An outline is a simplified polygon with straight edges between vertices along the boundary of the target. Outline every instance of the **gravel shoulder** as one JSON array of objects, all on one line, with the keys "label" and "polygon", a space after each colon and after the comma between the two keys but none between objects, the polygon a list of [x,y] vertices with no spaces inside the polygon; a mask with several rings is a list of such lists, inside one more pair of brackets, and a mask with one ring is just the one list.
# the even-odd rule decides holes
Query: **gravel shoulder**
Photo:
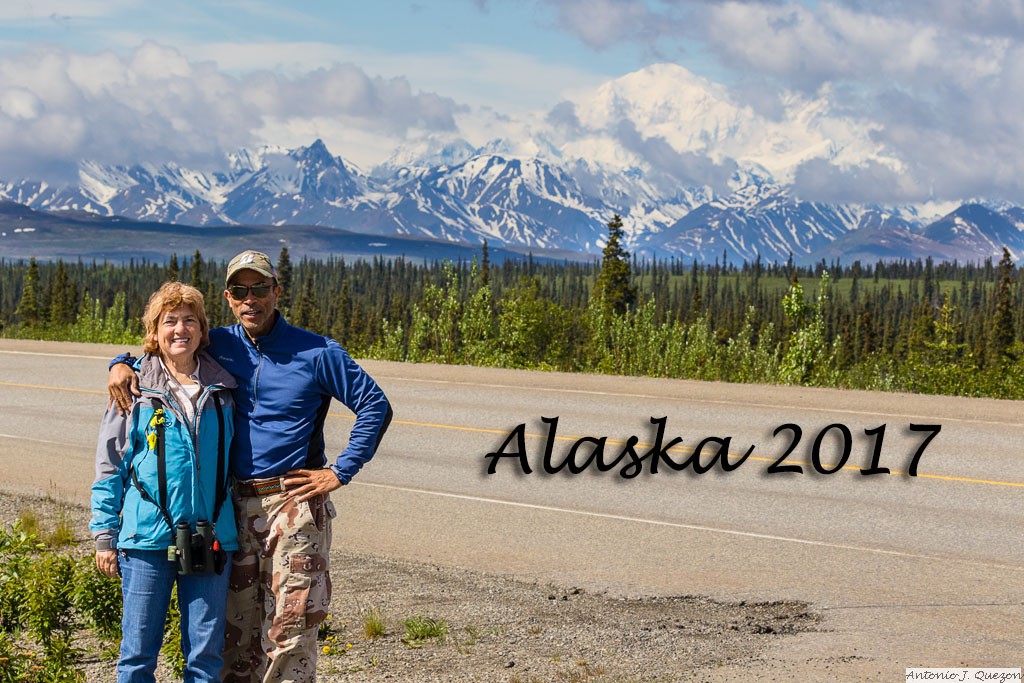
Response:
[{"label": "gravel shoulder", "polygon": [[[480,682],[537,683],[552,681],[630,682],[635,681],[704,681],[725,670],[743,669],[745,662],[762,661],[783,638],[819,628],[821,620],[806,604],[797,602],[727,603],[696,596],[629,598],[572,587],[514,580],[461,569],[335,551],[330,558],[334,591],[329,640],[321,644],[330,651],[320,656],[320,681]],[[72,552],[91,553],[87,529],[88,511],[83,507],[0,489],[0,524],[10,525],[24,509],[34,511],[44,531],[63,516],[72,523],[77,541]],[[418,620],[446,626],[444,636],[409,643],[405,621]],[[114,681],[113,662],[92,656],[86,664],[89,683]],[[374,616],[383,622],[384,634],[373,638],[366,636],[366,622]],[[173,680],[165,669],[158,680]]]}]

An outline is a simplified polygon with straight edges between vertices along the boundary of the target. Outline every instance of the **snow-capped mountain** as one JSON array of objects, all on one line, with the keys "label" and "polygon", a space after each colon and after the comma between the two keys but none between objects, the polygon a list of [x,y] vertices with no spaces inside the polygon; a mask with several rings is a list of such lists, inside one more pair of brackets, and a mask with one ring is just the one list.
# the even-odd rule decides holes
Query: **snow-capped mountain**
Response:
[{"label": "snow-capped mountain", "polygon": [[886,207],[806,201],[791,184],[800,166],[808,161],[839,166],[869,162],[898,171],[900,166],[872,136],[870,126],[832,112],[827,90],[811,99],[787,95],[774,119],[765,119],[722,89],[676,65],[655,65],[609,82],[589,94],[557,105],[542,122],[525,126],[523,140],[491,140],[476,146],[456,136],[434,136],[410,141],[369,173],[334,153],[320,140],[294,150],[271,146],[228,154],[221,171],[206,172],[173,165],[108,166],[83,160],[77,183],[56,187],[34,179],[0,183],[0,198],[42,210],[74,210],[150,221],[212,227],[235,224],[337,228],[377,235],[398,235],[531,248],[553,248],[598,254],[607,236],[607,223],[615,213],[622,217],[628,249],[636,253],[710,262],[723,256],[735,263],[756,258],[810,262],[825,258],[954,258],[979,261],[1008,247],[1016,258],[1024,257],[1024,208],[986,203]]},{"label": "snow-capped mountain", "polygon": [[371,192],[371,181],[358,169],[331,155],[322,141],[317,140],[310,147],[293,150],[265,149],[256,154],[246,154],[242,164],[240,155],[235,167],[236,176],[218,209],[234,223],[279,224],[341,225],[348,221],[351,213]]},{"label": "snow-capped mountain", "polygon": [[783,97],[777,114],[770,119],[756,113],[749,105],[735,101],[723,87],[697,76],[677,64],[656,64],[601,85],[592,95],[563,103],[551,114],[563,139],[560,148],[566,157],[584,158],[616,166],[644,166],[669,177],[667,181],[689,180],[691,185],[714,184],[716,173],[723,182],[738,168],[756,170],[782,183],[790,183],[800,164],[812,159],[825,159],[838,164],[853,164],[871,161],[896,169],[900,166],[872,136],[873,125],[834,113],[828,88],[811,100],[791,93]]},{"label": "snow-capped mountain", "polygon": [[631,168],[617,173],[607,165],[577,160],[563,167],[538,159],[513,158],[495,154],[477,154],[458,164],[396,169],[389,177],[373,177],[330,153],[320,140],[294,151],[271,148],[238,152],[224,173],[208,174],[172,166],[105,167],[83,162],[78,185],[56,188],[34,181],[0,184],[0,197],[41,210],[81,211],[161,222],[214,226],[236,224],[324,226],[380,235],[407,235],[470,243],[573,250],[597,255],[604,244],[609,217],[617,213],[623,217],[628,247],[639,255],[654,254],[708,262],[725,256],[729,261],[786,260],[905,258],[932,256],[938,259],[980,260],[1009,248],[1016,259],[1024,255],[1024,209],[1008,205],[999,211],[976,204],[965,205],[933,223],[922,223],[912,210],[804,202],[760,172],[737,172],[732,179],[733,191],[717,196],[709,187],[680,187],[673,196],[659,196],[641,169]]},{"label": "snow-capped mountain", "polygon": [[0,183],[0,197],[39,209],[83,211],[103,215],[118,215],[161,222],[174,222],[199,225],[215,225],[229,222],[216,209],[222,202],[222,190],[230,185],[230,178],[222,175],[209,176],[170,164],[160,167],[142,163],[130,167],[118,166],[104,166],[84,160],[79,166],[79,184],[57,187],[31,180],[14,183]]},{"label": "snow-capped mountain", "polygon": [[712,261],[725,253],[731,262],[754,261],[759,254],[763,260],[784,261],[791,255],[802,260],[857,227],[861,212],[854,208],[800,201],[792,198],[781,187],[770,184],[749,184],[730,195],[701,205],[651,239],[647,247],[670,253],[683,253],[700,261]]},{"label": "snow-capped mountain", "polygon": [[998,213],[978,204],[967,204],[927,227],[923,232],[924,237],[952,246],[965,253],[970,254],[982,252],[998,252],[1004,245],[1019,254],[1024,250],[1024,232],[1021,224],[1002,214]]}]

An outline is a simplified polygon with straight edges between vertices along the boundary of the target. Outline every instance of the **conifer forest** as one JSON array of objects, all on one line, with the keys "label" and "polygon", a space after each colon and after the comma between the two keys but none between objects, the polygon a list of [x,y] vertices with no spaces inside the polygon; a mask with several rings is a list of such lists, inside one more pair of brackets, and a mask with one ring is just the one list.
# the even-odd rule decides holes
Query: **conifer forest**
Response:
[{"label": "conifer forest", "polygon": [[[1024,399],[1024,281],[1006,249],[1001,259],[977,264],[935,263],[930,260],[797,266],[792,263],[685,263],[678,260],[637,260],[622,247],[621,223],[615,217],[609,224],[609,237],[601,258],[588,263],[528,259],[490,264],[485,243],[471,262],[416,262],[412,260],[292,260],[286,248],[273,255],[284,291],[278,305],[290,322],[334,338],[358,358],[693,379]],[[138,345],[141,339],[140,318],[149,295],[166,279],[179,279],[204,291],[211,326],[235,322],[222,294],[226,263],[207,259],[199,253],[171,256],[167,262],[78,263],[0,260],[0,336]]]}]

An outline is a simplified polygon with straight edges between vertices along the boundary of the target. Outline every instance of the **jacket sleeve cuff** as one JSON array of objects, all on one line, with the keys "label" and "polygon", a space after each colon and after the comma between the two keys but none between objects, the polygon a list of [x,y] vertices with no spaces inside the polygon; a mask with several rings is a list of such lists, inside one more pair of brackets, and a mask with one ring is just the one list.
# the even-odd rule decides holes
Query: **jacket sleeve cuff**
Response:
[{"label": "jacket sleeve cuff", "polygon": [[132,356],[130,352],[126,352],[118,355],[111,360],[108,366],[108,371],[115,365],[120,363],[124,363],[132,366],[137,359]]},{"label": "jacket sleeve cuff", "polygon": [[328,466],[328,467],[336,476],[343,486],[344,485],[348,484],[352,477],[345,476],[339,466],[335,464],[333,464]]},{"label": "jacket sleeve cuff", "polygon": [[116,538],[112,531],[104,531],[97,533],[95,537],[96,551],[103,551],[116,550]]}]

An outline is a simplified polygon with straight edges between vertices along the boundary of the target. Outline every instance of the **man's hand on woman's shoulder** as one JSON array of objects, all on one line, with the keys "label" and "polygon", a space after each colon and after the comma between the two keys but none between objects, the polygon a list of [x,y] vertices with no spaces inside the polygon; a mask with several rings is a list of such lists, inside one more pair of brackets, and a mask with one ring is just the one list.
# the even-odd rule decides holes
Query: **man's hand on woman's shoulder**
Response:
[{"label": "man's hand on woman's shoulder", "polygon": [[138,386],[138,379],[134,370],[128,365],[124,363],[117,363],[111,367],[108,376],[108,392],[111,403],[116,405],[119,412],[124,415],[130,410],[135,397],[141,396]]}]

